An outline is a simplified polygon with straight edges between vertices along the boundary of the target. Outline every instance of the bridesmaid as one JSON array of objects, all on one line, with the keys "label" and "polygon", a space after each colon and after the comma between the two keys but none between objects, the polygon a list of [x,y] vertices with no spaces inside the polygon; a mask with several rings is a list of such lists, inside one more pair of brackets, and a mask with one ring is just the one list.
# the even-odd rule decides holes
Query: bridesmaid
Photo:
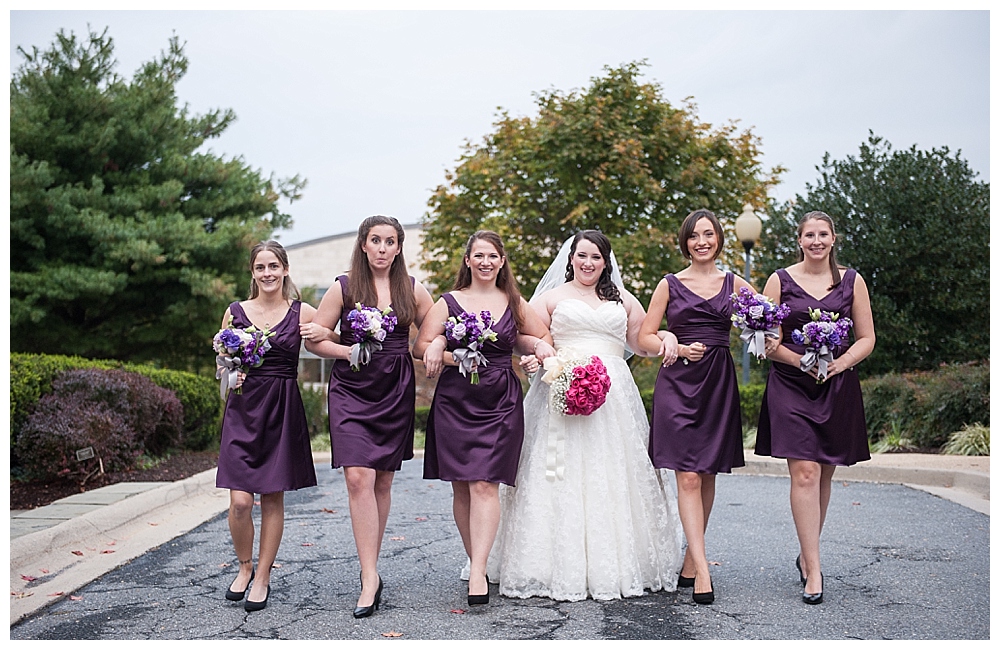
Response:
[{"label": "bridesmaid", "polygon": [[655,290],[640,332],[642,346],[650,353],[659,350],[660,340],[656,335],[665,313],[668,329],[678,337],[680,363],[673,364],[665,358],[655,384],[648,452],[655,468],[674,469],[678,490],[678,508],[688,545],[678,582],[678,587],[693,587],[693,600],[700,604],[714,603],[714,594],[705,547],[705,533],[715,497],[716,474],[744,465],[739,397],[735,367],[729,350],[732,307],[730,295],[743,287],[753,288],[748,282],[730,272],[723,272],[716,265],[724,240],[723,228],[714,213],[701,208],[689,214],[682,223],[678,240],[682,255],[692,263],[678,274],[667,274]]},{"label": "bridesmaid", "polygon": [[[755,454],[787,459],[791,479],[790,502],[801,553],[795,560],[803,587],[803,603],[821,604],[823,589],[819,542],[828,507],[835,465],[848,466],[870,458],[861,389],[854,367],[871,353],[875,344],[875,330],[866,282],[853,270],[838,266],[835,255],[836,235],[831,217],[818,211],[805,214],[798,227],[799,262],[770,276],[763,294],[790,307],[792,313],[783,321],[781,345],[767,356],[775,362],[771,364],[760,414]],[[815,366],[806,374],[798,366],[805,348],[792,342],[791,333],[810,321],[809,309],[822,309],[853,319],[855,342],[849,348],[846,341],[834,351],[826,379],[819,383]]]},{"label": "bridesmaid", "polygon": [[[290,278],[287,254],[277,241],[266,241],[253,246],[250,254],[251,286],[249,300],[231,303],[224,313],[222,327],[233,326],[239,328],[253,327],[274,332],[261,366],[239,374],[237,385],[241,390],[229,392],[223,419],[216,485],[230,490],[229,525],[239,565],[239,572],[226,593],[227,600],[238,601],[247,598],[244,607],[247,612],[265,609],[268,600],[270,571],[277,554],[283,531],[283,492],[317,485],[311,452],[306,417],[297,382],[297,369],[301,338],[323,339],[333,336],[332,331],[311,323],[317,310],[303,302]],[[252,515],[255,493],[261,494],[261,526],[257,574],[252,565],[254,534]]]},{"label": "bridesmaid", "polygon": [[[516,344],[543,357],[553,353],[549,332],[521,295],[509,267],[501,238],[492,231],[478,231],[469,238],[462,263],[453,290],[440,298],[425,318],[412,354],[424,360],[428,378],[440,373],[427,425],[423,478],[451,481],[453,492],[453,512],[470,564],[468,605],[487,604],[489,599],[486,563],[498,529],[500,516],[499,483],[514,486],[524,433],[523,397],[521,384],[510,361]],[[446,319],[463,313],[489,311],[498,340],[485,342],[481,350],[488,363],[478,368],[479,384],[471,385],[469,377],[462,376],[451,353],[459,344],[444,337]],[[526,360],[527,370],[537,370],[537,356]]]},{"label": "bridesmaid", "polygon": [[[361,567],[361,592],[353,613],[355,619],[370,616],[379,608],[383,584],[376,567],[391,503],[391,484],[403,461],[413,458],[415,387],[413,363],[409,353],[409,330],[411,323],[420,325],[433,303],[430,293],[408,274],[403,252],[404,232],[396,218],[377,215],[366,218],[360,225],[349,274],[339,276],[323,298],[315,318],[317,324],[332,328],[339,320],[341,342],[323,341],[306,343],[306,348],[319,356],[335,359],[330,377],[329,396],[332,466],[344,469],[353,531]],[[350,364],[351,347],[357,340],[347,316],[357,302],[381,310],[391,307],[397,321],[394,331],[384,339],[381,350],[373,352],[370,362],[353,371]]]}]

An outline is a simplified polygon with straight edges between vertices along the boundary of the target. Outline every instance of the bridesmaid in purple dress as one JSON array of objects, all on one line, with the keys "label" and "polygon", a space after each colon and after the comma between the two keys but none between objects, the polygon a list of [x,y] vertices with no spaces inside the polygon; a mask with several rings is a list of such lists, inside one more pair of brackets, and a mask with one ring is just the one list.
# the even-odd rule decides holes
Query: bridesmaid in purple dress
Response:
[{"label": "bridesmaid in purple dress", "polygon": [[[268,600],[270,571],[279,547],[283,530],[283,492],[317,485],[305,414],[297,382],[297,368],[301,338],[323,339],[334,335],[332,331],[312,324],[316,309],[300,301],[298,292],[290,278],[287,254],[277,241],[267,241],[253,246],[250,257],[252,280],[249,300],[230,303],[221,325],[242,328],[251,326],[272,331],[271,348],[264,356],[262,365],[238,376],[239,392],[230,391],[223,418],[216,487],[230,489],[229,525],[239,565],[239,573],[227,591],[226,599],[238,601],[246,596],[245,611],[263,610]],[[255,492],[261,495],[261,528],[257,574],[252,565],[254,528],[251,516]],[[246,592],[252,580],[253,585],[247,597]]]},{"label": "bridesmaid in purple dress", "polygon": [[[805,214],[798,227],[799,262],[770,276],[763,293],[775,302],[785,302],[792,311],[782,324],[783,336],[780,346],[767,356],[772,360],[760,414],[755,454],[787,459],[791,480],[790,501],[801,552],[796,562],[803,588],[803,601],[808,604],[822,603],[823,579],[821,570],[819,541],[831,494],[832,479],[836,465],[848,466],[870,458],[860,382],[853,368],[871,353],[875,344],[875,332],[867,285],[854,270],[838,267],[835,256],[836,235],[831,217],[821,211]],[[806,374],[799,369],[804,347],[793,343],[790,334],[810,320],[808,309],[820,309],[853,319],[855,342],[848,347],[846,342],[835,350],[825,380],[819,383],[815,365]]]},{"label": "bridesmaid in purple dress", "polygon": [[[451,481],[453,490],[453,512],[470,564],[468,603],[473,605],[489,603],[486,562],[498,528],[500,516],[499,483],[514,486],[524,433],[523,397],[521,385],[510,360],[516,346],[543,357],[554,352],[548,330],[520,294],[507,261],[500,236],[490,231],[478,231],[470,237],[454,289],[436,302],[422,326],[412,355],[424,359],[428,378],[440,373],[427,426],[423,478]],[[479,384],[471,385],[471,377],[461,375],[452,353],[460,345],[445,338],[445,321],[466,311],[474,313],[489,312],[498,340],[485,342],[481,350],[487,364],[478,367]],[[537,369],[537,357],[530,358],[528,369]]]},{"label": "bridesmaid in purple dress", "polygon": [[[403,254],[404,230],[395,218],[378,215],[367,218],[360,224],[349,275],[340,275],[323,297],[314,322],[329,328],[340,322],[340,342],[328,341],[306,342],[306,348],[319,356],[335,359],[330,378],[329,403],[332,461],[333,468],[344,467],[353,530],[361,567],[361,592],[354,611],[354,618],[370,617],[379,607],[383,585],[376,566],[390,508],[392,479],[404,461],[413,458],[415,383],[413,365],[409,350],[409,325],[419,326],[434,302],[425,288],[408,275]],[[360,364],[357,371],[351,369],[352,348],[359,342],[347,318],[356,303],[382,310],[390,308],[398,320],[393,332],[387,335],[380,350],[373,351],[369,362]]]},{"label": "bridesmaid in purple dress", "polygon": [[730,295],[743,287],[754,288],[742,278],[719,269],[715,262],[723,250],[724,233],[718,218],[710,210],[700,209],[689,214],[682,223],[678,239],[682,255],[692,263],[678,274],[667,274],[654,291],[640,334],[643,347],[652,354],[659,349],[660,340],[656,333],[665,314],[668,329],[678,337],[680,364],[665,358],[655,384],[648,451],[654,467],[674,470],[678,489],[678,508],[688,545],[678,583],[678,587],[694,587],[693,598],[697,604],[714,603],[714,594],[705,547],[705,534],[715,495],[716,475],[744,465],[739,395],[735,367],[729,350],[732,307]]}]

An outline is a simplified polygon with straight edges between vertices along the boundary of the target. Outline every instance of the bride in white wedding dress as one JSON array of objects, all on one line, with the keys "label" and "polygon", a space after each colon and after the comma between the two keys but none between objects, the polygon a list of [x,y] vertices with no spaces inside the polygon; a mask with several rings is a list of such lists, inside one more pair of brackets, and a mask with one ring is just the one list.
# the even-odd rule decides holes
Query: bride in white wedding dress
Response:
[{"label": "bride in white wedding dress", "polygon": [[661,481],[647,454],[649,428],[645,409],[624,357],[626,346],[638,351],[635,337],[646,313],[638,301],[612,278],[610,241],[598,231],[583,231],[568,242],[570,263],[556,287],[532,298],[531,304],[550,329],[557,351],[574,356],[598,355],[606,367],[612,383],[605,403],[590,416],[565,416],[548,412],[548,385],[536,378],[524,400],[525,434],[515,487],[501,486],[502,520],[487,569],[492,581],[499,579],[501,594],[521,598],[539,596],[564,601],[617,599],[659,590],[674,591],[683,556],[683,535],[671,481]]}]

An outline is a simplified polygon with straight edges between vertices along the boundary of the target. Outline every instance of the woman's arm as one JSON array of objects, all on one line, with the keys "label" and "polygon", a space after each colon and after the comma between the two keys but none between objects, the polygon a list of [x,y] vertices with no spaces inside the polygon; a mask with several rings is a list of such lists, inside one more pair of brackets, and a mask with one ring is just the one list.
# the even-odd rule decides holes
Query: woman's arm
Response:
[{"label": "woman's arm", "polygon": [[664,343],[658,333],[669,302],[669,284],[666,279],[662,279],[658,284],[650,301],[649,308],[640,327],[638,335],[638,343],[647,356],[659,355]]},{"label": "woman's arm", "polygon": [[431,378],[438,375],[443,368],[445,356],[452,356],[445,353],[447,342],[444,336],[445,328],[444,324],[448,317],[448,305],[442,297],[424,314],[423,321],[412,350],[412,356],[423,361],[427,378]]},{"label": "woman's arm", "polygon": [[[334,283],[324,295],[319,307],[310,322],[314,324],[332,331],[340,318],[343,307],[343,295],[339,280]],[[304,342],[305,348],[320,357],[346,360],[350,359],[350,347],[341,344],[330,339],[320,340],[309,339]]]},{"label": "woman's arm", "polygon": [[[779,343],[767,356],[770,360],[798,367],[802,356],[789,349],[780,343],[782,334],[779,326]],[[767,297],[773,301],[776,305],[780,304],[781,294],[780,278],[775,272],[767,280],[763,293]]]},{"label": "woman's arm", "polygon": [[[430,293],[422,283],[416,282],[414,286],[414,295],[416,303],[416,314],[414,324],[420,329],[430,310],[436,305]],[[445,310],[445,318],[447,318],[447,307]]]},{"label": "woman's arm", "polygon": [[515,348],[516,353],[524,355],[533,355],[540,361],[555,354],[553,343],[549,330],[535,310],[528,305],[527,301],[521,298],[519,308],[524,322],[522,330],[518,332],[517,341]]},{"label": "woman's arm", "polygon": [[855,342],[850,348],[828,365],[827,378],[854,367],[870,355],[874,348],[876,337],[869,295],[866,284],[862,277],[855,274],[854,289],[851,313],[855,338]]}]

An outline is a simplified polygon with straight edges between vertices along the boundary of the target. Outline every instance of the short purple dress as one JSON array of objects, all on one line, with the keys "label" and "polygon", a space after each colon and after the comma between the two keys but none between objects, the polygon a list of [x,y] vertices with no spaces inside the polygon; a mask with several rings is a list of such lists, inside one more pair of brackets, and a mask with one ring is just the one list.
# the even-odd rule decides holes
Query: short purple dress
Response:
[{"label": "short purple dress", "polygon": [[[354,372],[347,360],[335,359],[331,372],[328,396],[332,467],[364,467],[382,471],[399,471],[403,461],[413,458],[415,395],[415,374],[409,344],[409,327],[398,326],[382,341],[382,350],[373,352],[370,362]],[[357,342],[347,318],[354,305],[347,303],[348,276],[338,276],[344,297],[340,326],[341,344],[349,346]]]},{"label": "short purple dress", "polygon": [[[862,395],[859,378],[853,368],[837,375],[820,384],[810,375],[791,365],[773,362],[769,372],[759,419],[755,451],[756,455],[808,460],[828,465],[849,466],[870,458]],[[798,354],[804,354],[804,346],[793,344],[790,333],[810,321],[809,308],[839,313],[843,317],[851,318],[856,273],[852,268],[845,271],[839,284],[822,299],[816,299],[799,286],[785,270],[777,270],[781,288],[781,301],[789,306],[791,313],[782,323],[783,345]],[[835,358],[843,354],[850,346],[846,341],[832,353]]]},{"label": "short purple dress", "polygon": [[728,473],[734,467],[744,466],[740,404],[735,367],[729,350],[734,274],[726,273],[720,292],[711,298],[705,299],[691,291],[673,273],[666,276],[670,297],[666,312],[668,329],[676,335],[680,344],[702,343],[707,347],[703,359],[685,364],[681,358],[669,367],[660,367],[654,390],[649,447],[649,454],[654,467],[705,474]]},{"label": "short purple dress", "polygon": [[[446,366],[437,383],[427,425],[424,464],[424,478],[448,481],[483,481],[514,486],[524,434],[523,394],[521,384],[512,366],[512,355],[518,331],[509,308],[493,326],[498,340],[485,342],[481,350],[488,364],[479,368],[479,385],[472,385],[468,376],[463,377],[456,366]],[[464,311],[451,294],[446,292],[443,297],[448,306],[449,316],[458,316]],[[454,341],[448,340],[448,350],[455,350],[460,346]]]},{"label": "short purple dress", "polygon": [[[273,328],[274,336],[270,338],[271,348],[264,356],[262,365],[249,371],[239,392],[229,391],[223,418],[216,487],[261,494],[283,492],[317,485],[310,444],[306,416],[297,382],[297,370],[300,346],[299,319],[301,302],[294,300],[284,318]],[[233,327],[246,328],[252,324],[238,301],[229,305]]]}]

